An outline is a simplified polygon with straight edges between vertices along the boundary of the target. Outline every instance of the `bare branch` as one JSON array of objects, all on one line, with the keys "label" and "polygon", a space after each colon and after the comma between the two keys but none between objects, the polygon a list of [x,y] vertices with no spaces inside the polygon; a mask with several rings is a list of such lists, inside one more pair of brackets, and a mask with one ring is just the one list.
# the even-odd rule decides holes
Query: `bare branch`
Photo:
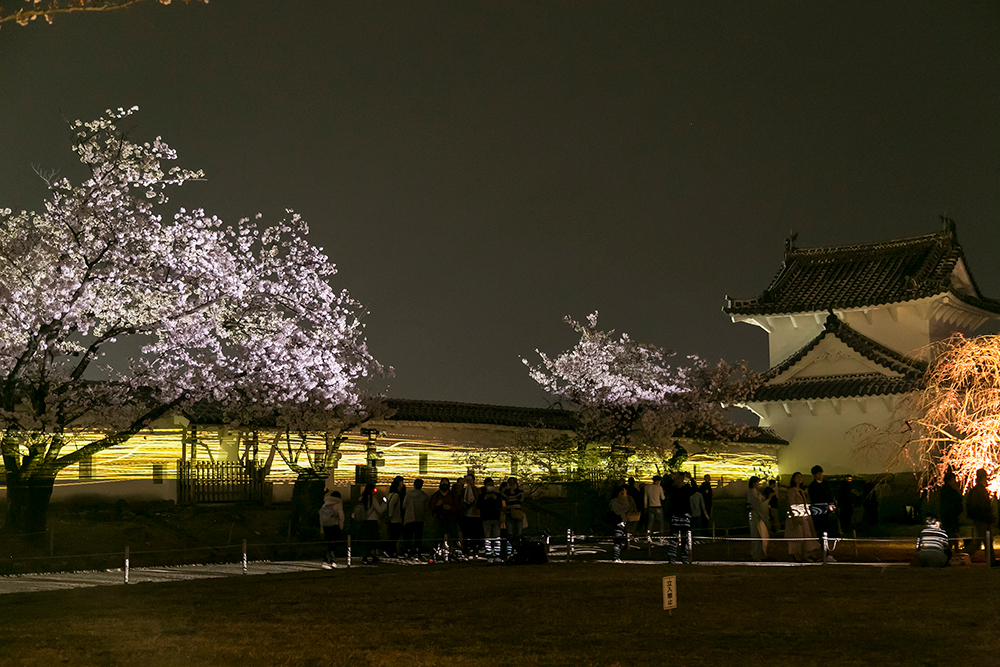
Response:
[{"label": "bare branch", "polygon": [[[78,12],[103,12],[124,9],[143,1],[144,0],[51,0],[46,3],[40,2],[32,3],[29,8],[22,8],[10,14],[0,15],[0,25],[11,22],[24,26],[40,18],[51,24],[54,16]],[[186,4],[193,2],[203,2],[207,4],[208,0],[182,0]],[[170,0],[157,0],[161,4],[170,4]]]}]

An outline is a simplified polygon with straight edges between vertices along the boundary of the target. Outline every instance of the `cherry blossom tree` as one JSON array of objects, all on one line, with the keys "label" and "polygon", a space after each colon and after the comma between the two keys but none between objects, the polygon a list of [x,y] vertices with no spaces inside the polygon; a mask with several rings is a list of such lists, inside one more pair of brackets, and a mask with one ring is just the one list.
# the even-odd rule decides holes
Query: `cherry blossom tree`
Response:
[{"label": "cherry blossom tree", "polygon": [[[264,227],[259,216],[229,225],[200,209],[166,212],[167,192],[203,174],[167,164],[177,156],[160,138],[144,143],[133,142],[117,125],[136,108],[109,112],[93,122],[71,122],[72,147],[89,174],[76,186],[66,178],[48,177],[49,197],[41,211],[0,210],[0,424],[8,493],[7,529],[19,531],[43,530],[53,484],[58,472],[103,450],[121,444],[162,416],[205,400],[218,405],[234,427],[254,427],[266,412],[279,430],[315,428],[319,417],[342,428],[367,418],[360,383],[385,371],[368,353],[359,303],[329,284],[336,270],[321,249],[307,242],[308,227],[294,211],[276,224]],[[100,431],[98,440],[82,441],[81,432]]]},{"label": "cherry blossom tree", "polygon": [[[0,25],[11,22],[24,26],[34,21],[41,19],[51,24],[55,16],[71,13],[82,12],[103,12],[123,9],[139,3],[144,0],[23,0],[20,8],[6,12],[0,6]],[[207,3],[209,0],[181,0],[186,4],[192,2],[200,2]],[[160,4],[167,5],[171,4],[171,0],[157,0]]]},{"label": "cherry blossom tree", "polygon": [[663,461],[666,467],[678,452],[674,439],[684,437],[709,441],[718,438],[737,438],[748,430],[747,426],[734,423],[728,418],[727,407],[742,401],[759,382],[759,376],[748,369],[745,363],[712,365],[695,356],[687,357],[685,365],[671,365],[668,360],[675,354],[656,346],[635,341],[627,335],[597,329],[598,312],[593,312],[583,324],[568,317],[564,319],[581,337],[572,348],[553,358],[537,350],[541,361],[537,366],[522,358],[531,377],[556,399],[578,409],[579,421],[578,434],[582,442],[610,445],[609,471],[614,475],[616,459],[637,451]]}]

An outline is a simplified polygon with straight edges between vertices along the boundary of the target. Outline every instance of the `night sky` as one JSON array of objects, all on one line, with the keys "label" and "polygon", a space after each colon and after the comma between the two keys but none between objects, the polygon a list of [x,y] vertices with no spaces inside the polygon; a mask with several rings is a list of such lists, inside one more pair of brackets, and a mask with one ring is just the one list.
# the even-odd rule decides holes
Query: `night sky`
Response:
[{"label": "night sky", "polygon": [[63,119],[93,119],[109,108],[139,106],[132,137],[145,141],[162,134],[186,167],[204,169],[208,179],[176,191],[170,206],[199,206],[230,221],[259,212],[275,221],[286,207],[301,212],[339,270],[336,280],[366,306],[370,350],[396,370],[387,390],[392,397],[545,406],[545,395],[528,377],[518,357],[567,349],[575,338],[561,318],[600,310],[602,325],[679,352],[767,367],[766,333],[723,315],[726,294],[742,299],[759,295],[780,267],[784,238],[795,229],[800,247],[873,241],[936,232],[942,212],[955,220],[973,272],[986,296],[1000,296],[1000,4],[991,3],[893,2],[754,3],[750,2],[429,2],[212,0],[210,5],[145,3],[120,12],[63,16],[52,25],[3,26],[0,41],[0,207],[38,208],[46,191],[32,164],[80,178]]}]

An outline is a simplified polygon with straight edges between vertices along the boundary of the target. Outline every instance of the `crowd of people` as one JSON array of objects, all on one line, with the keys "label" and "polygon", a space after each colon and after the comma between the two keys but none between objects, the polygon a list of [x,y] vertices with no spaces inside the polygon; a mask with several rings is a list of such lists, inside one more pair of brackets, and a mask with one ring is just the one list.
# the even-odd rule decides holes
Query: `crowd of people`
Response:
[{"label": "crowd of people", "polygon": [[[825,478],[821,465],[811,469],[812,482],[806,487],[802,473],[793,473],[786,491],[773,479],[764,486],[764,480],[754,475],[747,482],[746,509],[750,532],[750,558],[756,561],[784,559],[771,545],[771,537],[780,534],[789,539],[787,558],[799,562],[818,561],[822,559],[821,541],[824,535],[831,538],[850,530],[857,497],[850,475],[835,490]],[[632,478],[615,488],[608,509],[609,520],[612,525],[614,559],[619,560],[628,535],[644,532],[650,540],[660,536],[667,538],[667,561],[689,563],[692,537],[708,532],[712,515],[713,489],[711,475],[705,475],[701,484],[696,484],[690,473],[676,472],[665,478],[654,476],[653,481],[638,488]],[[862,503],[866,522],[874,526],[878,521],[878,498],[873,484],[866,483]],[[784,501],[779,503],[779,490],[786,492]]]},{"label": "crowd of people", "polygon": [[[988,487],[989,478],[986,469],[977,469],[975,484],[963,498],[957,477],[951,470],[945,473],[939,499],[939,510],[937,516],[930,516],[918,546],[918,556],[922,565],[930,565],[928,553],[936,550],[942,545],[933,538],[936,533],[945,534],[947,541],[947,559],[944,564],[948,564],[953,556],[963,553],[968,555],[969,561],[983,548],[987,559],[993,558],[992,549],[987,543],[986,539],[997,519]],[[963,505],[967,519],[971,524],[971,537],[961,540],[959,531]],[[936,563],[942,561],[939,555],[932,559]]]},{"label": "crowd of people", "polygon": [[[527,524],[527,518],[523,510],[524,493],[513,475],[498,485],[488,476],[481,487],[476,485],[474,475],[470,474],[452,484],[448,478],[441,479],[437,488],[430,496],[423,490],[424,480],[417,478],[409,490],[400,475],[393,479],[386,493],[382,493],[374,483],[365,485],[351,515],[355,526],[353,539],[363,563],[378,563],[382,558],[415,560],[430,559],[439,561],[484,559],[490,563],[502,562],[513,555]],[[320,525],[327,543],[327,552],[322,567],[329,569],[336,567],[335,557],[344,549],[346,516],[339,491],[329,491],[319,512]],[[431,549],[425,551],[424,525],[432,518],[434,527]],[[382,523],[386,527],[384,540],[382,534]]]},{"label": "crowd of people", "polygon": [[613,528],[613,560],[620,563],[622,547],[627,544],[627,535],[632,532],[645,513],[647,536],[668,535],[668,561],[690,563],[690,536],[692,531],[703,531],[708,529],[711,516],[713,493],[710,475],[705,475],[704,481],[700,486],[696,485],[690,473],[679,472],[670,475],[667,488],[662,487],[664,479],[658,475],[654,476],[651,483],[644,485],[641,491],[636,487],[634,478],[629,478],[627,483],[615,486],[608,510],[608,520]]},{"label": "crowd of people", "polygon": [[[514,476],[497,485],[491,477],[478,487],[472,474],[454,481],[442,479],[433,493],[427,494],[419,477],[408,490],[402,476],[395,477],[385,493],[367,483],[353,509],[355,552],[366,563],[377,563],[381,558],[505,561],[513,556],[527,526],[523,492]],[[852,477],[841,478],[836,488],[826,479],[822,467],[811,468],[812,482],[806,486],[802,472],[795,472],[784,489],[773,479],[767,482],[756,476],[749,478],[746,501],[752,561],[791,559],[803,563],[823,560],[823,541],[850,532],[856,503],[860,498],[866,524],[878,523],[878,500],[873,483],[866,483],[863,495],[856,492]],[[638,487],[633,477],[615,487],[606,514],[612,529],[612,556],[619,562],[629,535],[644,532],[649,539],[666,539],[668,562],[691,563],[691,536],[708,533],[713,510],[713,485],[709,474],[697,485],[690,473],[678,472],[664,478],[655,475],[650,483]],[[937,516],[929,517],[917,545],[917,562],[929,566],[949,563],[959,545],[959,524],[963,510],[972,524],[972,537],[964,539],[964,552],[971,556],[985,546],[985,536],[996,521],[987,486],[988,474],[979,469],[975,486],[963,497],[956,476],[950,472],[945,475]],[[344,550],[346,516],[340,492],[330,491],[318,515],[328,547],[323,567],[334,568],[336,552]],[[430,549],[425,549],[425,524],[430,520],[434,526]],[[784,536],[787,555],[770,538]],[[826,562],[834,561],[827,552]]]}]

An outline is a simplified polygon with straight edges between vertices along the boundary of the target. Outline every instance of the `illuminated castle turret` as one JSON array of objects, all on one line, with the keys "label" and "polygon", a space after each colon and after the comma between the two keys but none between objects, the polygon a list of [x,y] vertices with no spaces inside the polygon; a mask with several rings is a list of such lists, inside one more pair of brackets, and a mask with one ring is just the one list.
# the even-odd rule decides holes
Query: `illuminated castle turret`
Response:
[{"label": "illuminated castle turret", "polygon": [[928,361],[929,345],[958,332],[971,336],[988,321],[1000,319],[1000,301],[983,297],[972,276],[951,220],[944,219],[942,232],[886,242],[822,248],[798,249],[788,240],[781,270],[760,297],[744,300],[728,299],[724,311],[736,322],[749,322],[769,332],[770,366],[765,383],[746,404],[759,417],[761,426],[769,427],[790,443],[779,455],[780,472],[807,471],[817,463],[828,472],[881,472],[880,462],[857,457],[855,426],[866,423],[881,425],[887,424],[899,399],[915,388]]}]

